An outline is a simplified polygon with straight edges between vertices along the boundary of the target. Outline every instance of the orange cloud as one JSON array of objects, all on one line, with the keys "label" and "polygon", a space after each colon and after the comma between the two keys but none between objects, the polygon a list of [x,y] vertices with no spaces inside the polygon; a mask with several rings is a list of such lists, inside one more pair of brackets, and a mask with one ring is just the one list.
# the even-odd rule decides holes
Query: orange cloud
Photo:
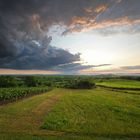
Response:
[{"label": "orange cloud", "polygon": [[94,9],[95,8],[91,7],[85,8],[85,12],[89,14],[95,13],[98,14],[103,12],[107,10],[108,6],[106,5],[100,5]]},{"label": "orange cloud", "polygon": [[93,13],[93,11],[94,11],[92,7],[87,7],[89,8],[85,8],[85,12],[89,14]]},{"label": "orange cloud", "polygon": [[107,10],[107,5],[101,5],[99,6],[95,9],[96,14],[97,13],[101,13]]},{"label": "orange cloud", "polygon": [[[85,17],[73,17],[71,24],[69,28],[68,32],[82,32],[80,31],[84,32],[95,29],[100,29],[112,26],[130,25],[136,24],[140,24],[140,19],[136,19],[134,20],[130,19],[126,16],[124,17],[113,20],[105,20],[100,22],[96,22],[96,17],[91,18]],[[78,25],[80,26],[75,26]]]},{"label": "orange cloud", "polygon": [[127,17],[122,17],[124,18],[120,18],[115,20],[106,20],[99,23],[98,24],[95,20],[95,22],[85,26],[87,30],[88,29],[89,30],[94,29],[98,29],[107,27],[112,26],[117,26],[126,25],[139,24],[140,23],[140,19],[132,20]]},{"label": "orange cloud", "polygon": [[80,24],[80,25],[84,25],[88,24],[89,20],[89,18],[85,17],[78,17],[74,16],[72,19],[71,25]]},{"label": "orange cloud", "polygon": [[49,75],[54,74],[59,74],[59,72],[55,71],[41,70],[20,70],[6,69],[0,69],[0,74],[5,75],[10,75],[10,74],[14,75],[17,74],[22,75],[26,74],[24,75],[29,74],[51,74]]},{"label": "orange cloud", "polygon": [[39,15],[37,14],[33,14],[30,19],[31,19],[32,27],[35,29],[39,29],[37,30],[41,31],[41,25],[40,24],[41,20]]}]

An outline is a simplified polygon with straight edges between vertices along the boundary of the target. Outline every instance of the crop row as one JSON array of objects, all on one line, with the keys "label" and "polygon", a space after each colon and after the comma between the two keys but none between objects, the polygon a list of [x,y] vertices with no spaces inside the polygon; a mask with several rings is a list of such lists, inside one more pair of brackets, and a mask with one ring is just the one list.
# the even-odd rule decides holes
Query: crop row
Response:
[{"label": "crop row", "polygon": [[38,94],[49,91],[51,89],[48,87],[22,87],[18,88],[1,88],[0,91],[0,101],[15,100],[19,99],[17,98],[22,98],[28,96],[36,94]]}]

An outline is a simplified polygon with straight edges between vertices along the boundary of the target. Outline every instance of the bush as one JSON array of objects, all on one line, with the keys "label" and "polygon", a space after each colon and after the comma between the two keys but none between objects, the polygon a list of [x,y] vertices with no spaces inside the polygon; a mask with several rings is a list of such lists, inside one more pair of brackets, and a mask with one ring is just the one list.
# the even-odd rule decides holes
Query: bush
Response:
[{"label": "bush", "polygon": [[16,77],[12,76],[0,76],[0,87],[8,88],[9,87],[14,87],[18,86],[18,81]]},{"label": "bush", "polygon": [[19,98],[26,97],[26,96],[38,94],[46,92],[51,90],[51,88],[47,87],[21,87],[23,88],[19,87],[21,88],[0,88],[0,101],[5,101],[9,100],[7,101],[17,100]]},{"label": "bush", "polygon": [[65,86],[66,88],[79,89],[88,89],[95,88],[96,87],[95,83],[92,82],[88,80],[76,80],[72,81],[66,84]]},{"label": "bush", "polygon": [[27,76],[25,77],[24,78],[24,85],[26,85],[28,87],[37,87],[39,85],[39,81],[38,81],[37,77],[33,76]]}]

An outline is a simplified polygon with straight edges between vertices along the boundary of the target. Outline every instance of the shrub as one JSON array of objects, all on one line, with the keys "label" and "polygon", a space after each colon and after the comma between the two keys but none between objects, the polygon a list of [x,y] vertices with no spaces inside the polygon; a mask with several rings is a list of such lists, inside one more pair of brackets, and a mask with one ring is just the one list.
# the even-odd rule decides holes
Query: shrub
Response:
[{"label": "shrub", "polygon": [[95,83],[92,82],[88,80],[76,80],[72,81],[66,84],[65,86],[66,88],[79,89],[88,89],[95,88],[96,87]]}]

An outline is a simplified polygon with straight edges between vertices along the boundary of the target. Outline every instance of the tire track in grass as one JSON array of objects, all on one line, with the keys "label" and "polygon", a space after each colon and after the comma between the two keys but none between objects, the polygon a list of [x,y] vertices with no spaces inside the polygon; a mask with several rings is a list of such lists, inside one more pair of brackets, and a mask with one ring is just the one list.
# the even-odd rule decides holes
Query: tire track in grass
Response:
[{"label": "tire track in grass", "polygon": [[[30,108],[30,110],[26,111],[25,112],[21,114],[20,112],[15,113],[15,115],[11,117],[11,114],[9,117],[5,118],[3,118],[4,127],[6,128],[2,129],[2,133],[19,133],[23,134],[40,135],[59,135],[62,133],[60,132],[45,130],[44,130],[40,128],[42,125],[44,121],[44,117],[52,110],[56,103],[60,100],[61,96],[63,96],[64,93],[60,90],[59,89],[55,89],[49,93],[49,95],[46,94],[45,97],[42,93],[42,95],[45,99],[39,103],[33,108]],[[7,106],[13,106],[15,107],[19,102],[17,103],[12,103]],[[20,105],[21,108],[19,109],[24,110],[24,105]],[[31,103],[27,102],[21,101],[25,103],[22,104],[29,103],[29,104]],[[36,97],[32,97],[30,98],[34,98]],[[26,101],[26,99],[24,100]],[[29,98],[28,99],[29,101]],[[6,106],[5,107],[6,109]]]},{"label": "tire track in grass", "polygon": [[45,116],[52,110],[54,106],[59,100],[63,94],[64,93],[58,93],[56,94],[47,100],[43,102],[40,104],[39,105],[38,107],[37,105],[37,109],[36,107],[33,111],[32,109],[32,114],[36,116],[37,120],[41,123],[40,124],[43,122],[44,116]]},{"label": "tire track in grass", "polygon": [[31,111],[31,115],[33,120],[33,123],[30,125],[34,124],[34,129],[32,133],[34,135],[54,135],[56,136],[61,135],[65,132],[58,131],[46,130],[41,128],[41,127],[44,122],[44,118],[50,113],[53,108],[61,98],[64,94],[65,93],[61,91],[63,90],[58,89],[53,91],[55,94],[48,99],[43,102],[36,107],[36,108]]}]

